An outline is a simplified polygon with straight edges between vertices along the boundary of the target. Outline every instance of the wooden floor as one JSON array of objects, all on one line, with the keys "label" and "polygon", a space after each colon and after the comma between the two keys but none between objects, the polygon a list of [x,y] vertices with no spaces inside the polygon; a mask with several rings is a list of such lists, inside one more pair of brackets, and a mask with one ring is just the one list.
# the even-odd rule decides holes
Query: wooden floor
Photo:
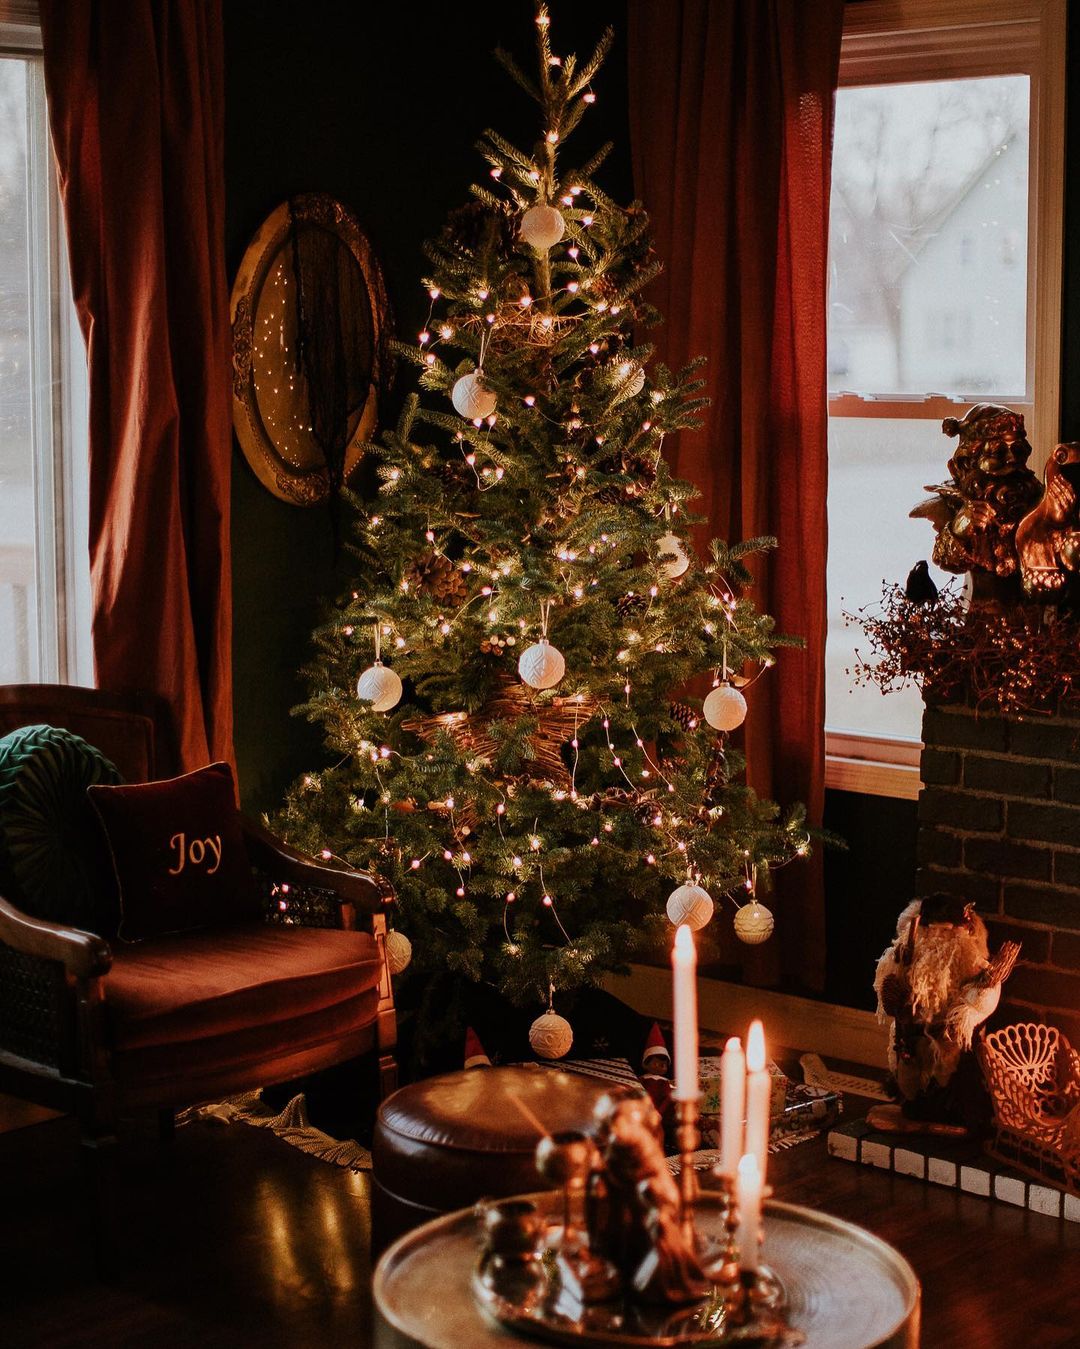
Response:
[{"label": "wooden floor", "polygon": [[96,1280],[82,1228],[74,1130],[66,1119],[0,1135],[0,1345],[7,1349],[145,1346],[154,1349],[266,1346],[366,1346],[372,1343],[369,1178],[311,1159],[262,1129],[196,1123],[178,1131],[174,1143],[139,1145],[128,1172],[121,1206],[126,1268],[116,1283],[106,1287]]},{"label": "wooden floor", "polygon": [[[81,1226],[73,1128],[66,1119],[0,1134],[0,1344],[7,1349],[143,1346],[164,1349],[180,1346],[310,1346],[363,1348],[372,1343],[368,1180],[306,1157],[262,1130],[201,1124],[182,1129],[169,1146],[146,1142],[130,1159],[123,1205],[127,1253],[125,1275],[111,1287],[96,1282]],[[820,1208],[860,1223],[891,1241],[912,1261],[924,1285],[924,1349],[1038,1349],[1080,1345],[1080,1224],[1069,1224],[827,1158],[823,1139],[777,1154],[770,1164],[779,1197]]]}]

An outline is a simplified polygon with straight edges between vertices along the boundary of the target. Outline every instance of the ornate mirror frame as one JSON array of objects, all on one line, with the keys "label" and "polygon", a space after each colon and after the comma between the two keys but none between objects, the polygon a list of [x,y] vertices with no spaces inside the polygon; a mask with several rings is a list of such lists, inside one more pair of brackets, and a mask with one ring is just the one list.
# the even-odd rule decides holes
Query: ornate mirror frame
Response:
[{"label": "ornate mirror frame", "polygon": [[[351,477],[377,424],[379,395],[387,380],[390,310],[381,269],[357,218],[341,203],[324,194],[300,194],[280,204],[264,221],[245,251],[231,293],[231,314],[233,345],[233,421],[239,444],[252,470],[271,493],[290,504],[309,507],[324,501]],[[259,402],[259,383],[273,367],[259,365],[261,343],[257,328],[261,307],[269,287],[295,283],[295,255],[291,255],[295,227],[302,225],[324,230],[335,236],[347,249],[359,268],[371,318],[371,378],[366,398],[349,421],[350,429],[337,482],[313,435],[289,447],[288,434],[274,428],[271,412]],[[286,338],[286,320],[283,308],[279,332],[268,332],[262,341],[280,344],[282,366],[289,353]],[[298,390],[289,412],[297,413],[302,395]]]}]

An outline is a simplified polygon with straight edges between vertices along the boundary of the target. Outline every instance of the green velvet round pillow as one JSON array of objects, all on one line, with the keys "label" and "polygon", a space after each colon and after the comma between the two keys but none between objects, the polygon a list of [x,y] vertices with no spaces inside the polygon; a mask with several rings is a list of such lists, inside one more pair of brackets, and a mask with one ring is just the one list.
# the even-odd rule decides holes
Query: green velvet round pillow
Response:
[{"label": "green velvet round pillow", "polygon": [[117,784],[122,780],[114,764],[82,738],[66,730],[46,725],[25,726],[0,738],[0,893],[27,914],[112,937],[119,925],[119,900],[107,846],[85,791],[92,783]]}]

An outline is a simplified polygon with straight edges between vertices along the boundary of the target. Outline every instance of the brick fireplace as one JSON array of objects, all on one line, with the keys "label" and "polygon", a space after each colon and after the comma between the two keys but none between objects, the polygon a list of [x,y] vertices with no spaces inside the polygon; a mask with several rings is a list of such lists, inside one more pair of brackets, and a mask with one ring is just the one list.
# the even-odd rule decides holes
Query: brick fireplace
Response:
[{"label": "brick fireplace", "polygon": [[1006,937],[1022,942],[1021,961],[1005,988],[1005,1001],[993,1021],[1045,1020],[1060,1026],[1075,1046],[1080,1046],[1080,707],[1069,707],[1050,717],[1015,719],[975,711],[962,703],[928,706],[923,725],[922,782],[919,817],[917,894],[940,890],[961,894],[975,902],[990,927],[992,951]]}]

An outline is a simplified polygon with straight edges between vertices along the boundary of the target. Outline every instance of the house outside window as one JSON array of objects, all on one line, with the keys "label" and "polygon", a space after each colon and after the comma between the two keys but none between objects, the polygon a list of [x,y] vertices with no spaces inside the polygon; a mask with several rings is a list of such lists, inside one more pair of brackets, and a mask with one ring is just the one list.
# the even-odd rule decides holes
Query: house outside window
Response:
[{"label": "house outside window", "polygon": [[47,117],[39,31],[30,5],[0,2],[0,683],[29,681],[91,683],[90,592],[87,541],[86,360],[72,300]]},{"label": "house outside window", "polygon": [[829,379],[829,629],[826,655],[828,786],[892,795],[917,796],[922,703],[915,687],[887,696],[853,677],[860,656],[870,656],[862,630],[844,617],[880,602],[883,584],[903,583],[912,564],[931,555],[934,537],[926,520],[908,519],[908,511],[946,478],[950,447],[940,423],[977,402],[1000,402],[1024,413],[1039,473],[1058,436],[1065,7],[1061,0],[868,0],[847,8],[836,113],[830,231]]}]

